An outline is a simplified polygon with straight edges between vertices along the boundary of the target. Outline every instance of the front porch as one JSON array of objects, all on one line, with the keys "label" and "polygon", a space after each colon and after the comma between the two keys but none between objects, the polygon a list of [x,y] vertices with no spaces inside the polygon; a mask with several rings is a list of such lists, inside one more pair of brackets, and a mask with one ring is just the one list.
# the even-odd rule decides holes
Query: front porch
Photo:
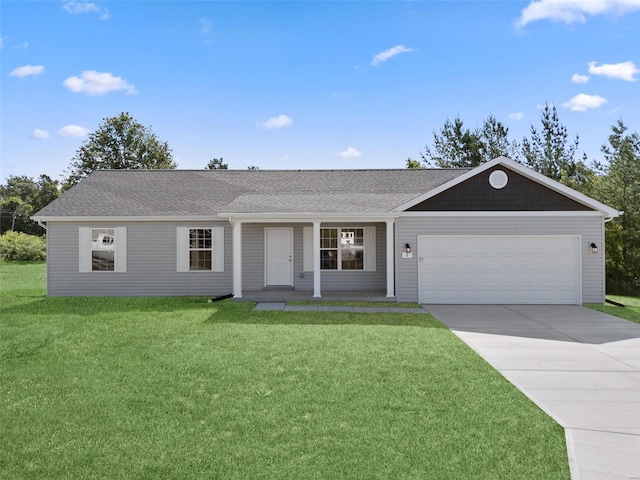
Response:
[{"label": "front porch", "polygon": [[326,302],[366,302],[395,303],[397,298],[386,296],[386,291],[359,291],[355,290],[335,291],[323,291],[321,297],[313,297],[313,291],[290,290],[284,289],[278,289],[276,290],[246,291],[241,298],[234,298],[234,301],[245,302],[282,302],[303,301]]},{"label": "front porch", "polygon": [[232,253],[233,293],[235,300],[260,301],[313,300],[396,302],[395,281],[395,215],[341,215],[323,218],[316,215],[298,216],[269,214],[265,216],[234,214],[229,216],[229,221],[232,225]]}]

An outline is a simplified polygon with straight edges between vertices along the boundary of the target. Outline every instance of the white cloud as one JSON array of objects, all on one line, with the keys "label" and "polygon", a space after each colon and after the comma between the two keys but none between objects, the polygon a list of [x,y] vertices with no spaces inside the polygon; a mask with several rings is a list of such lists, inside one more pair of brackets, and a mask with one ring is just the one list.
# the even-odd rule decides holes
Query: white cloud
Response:
[{"label": "white cloud", "polygon": [[640,71],[632,61],[625,62],[614,64],[603,64],[598,67],[597,62],[589,62],[589,73],[596,75],[603,75],[608,77],[632,82],[635,81],[634,75],[640,73]]},{"label": "white cloud", "polygon": [[576,74],[572,75],[571,80],[574,83],[580,83],[578,84],[587,83],[590,79],[591,78],[587,75]]},{"label": "white cloud", "polygon": [[268,129],[274,129],[289,126],[293,123],[292,119],[286,115],[283,114],[276,117],[271,118],[264,122],[258,122],[258,126]]},{"label": "white cloud", "polygon": [[607,99],[597,95],[590,95],[581,93],[577,95],[572,98],[567,102],[563,103],[563,106],[573,111],[585,111],[589,109],[597,108],[606,103]]},{"label": "white cloud", "polygon": [[200,30],[201,34],[206,36],[211,34],[213,29],[213,22],[206,18],[199,18]]},{"label": "white cloud", "polygon": [[45,68],[41,65],[34,66],[32,65],[27,65],[25,66],[19,67],[13,70],[10,74],[12,76],[23,78],[27,76],[36,76],[44,72]]},{"label": "white cloud", "polygon": [[82,137],[88,134],[91,131],[81,126],[75,125],[67,125],[60,129],[58,132],[59,135],[69,137]]},{"label": "white cloud", "polygon": [[[24,50],[28,49],[30,45],[28,41],[24,41],[24,42],[20,44],[16,44],[11,46],[14,50]],[[8,41],[9,37],[1,37],[0,35],[0,49],[2,49],[8,46],[7,39]]]},{"label": "white cloud", "polygon": [[32,132],[31,137],[35,139],[46,139],[50,137],[49,133],[43,130],[37,129],[36,129]]},{"label": "white cloud", "polygon": [[406,53],[414,51],[414,49],[406,47],[403,45],[399,45],[379,53],[375,55],[371,63],[372,66],[377,66],[381,63],[386,61],[395,56],[402,53]]},{"label": "white cloud", "polygon": [[75,76],[67,78],[63,83],[70,91],[77,93],[84,93],[88,95],[103,95],[109,92],[122,90],[129,94],[133,94],[138,93],[133,85],[129,85],[122,77],[116,77],[109,73],[103,73],[91,70],[83,72],[80,77]]},{"label": "white cloud", "polygon": [[67,12],[74,15],[90,13],[95,13],[100,14],[100,18],[104,20],[110,18],[109,10],[103,7],[98,6],[96,3],[91,2],[73,1],[69,1],[64,4],[63,7]]},{"label": "white cloud", "polygon": [[521,112],[517,112],[509,114],[509,118],[513,120],[517,120],[518,121],[523,119],[524,118],[524,114]]},{"label": "white cloud", "polygon": [[550,20],[569,24],[586,22],[586,16],[591,16],[605,14],[623,15],[629,13],[640,10],[640,0],[535,0],[522,10],[521,15],[516,23],[516,27],[523,27],[529,23],[540,20]]},{"label": "white cloud", "polygon": [[362,153],[353,147],[349,147],[348,149],[338,154],[339,157],[343,159],[349,159],[358,157],[362,156]]},{"label": "white cloud", "polygon": [[212,43],[211,36],[213,32],[213,22],[206,18],[198,18],[199,26],[199,31],[204,45],[211,45]]}]

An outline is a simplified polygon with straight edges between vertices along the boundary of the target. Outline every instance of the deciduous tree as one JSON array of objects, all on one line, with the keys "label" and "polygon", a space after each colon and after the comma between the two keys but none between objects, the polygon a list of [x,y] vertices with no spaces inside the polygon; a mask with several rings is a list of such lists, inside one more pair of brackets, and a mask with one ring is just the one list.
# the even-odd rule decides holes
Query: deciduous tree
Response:
[{"label": "deciduous tree", "polygon": [[88,138],[77,151],[71,162],[66,180],[63,188],[70,188],[90,173],[96,170],[111,169],[174,169],[177,165],[173,162],[172,153],[167,142],[161,142],[151,130],[135,120],[132,116],[125,112],[117,116],[105,119],[95,132],[90,133]]},{"label": "deciduous tree", "polygon": [[420,169],[425,168],[424,165],[417,160],[411,158],[407,158],[406,163],[406,168],[409,169]]},{"label": "deciduous tree", "polygon": [[7,178],[6,184],[0,186],[0,210],[1,214],[0,233],[10,230],[14,230],[31,234],[41,235],[45,232],[37,223],[30,220],[29,215],[41,209],[59,196],[58,182],[53,180],[47,175],[40,175],[37,181],[27,176],[11,176]]},{"label": "deciduous tree", "polygon": [[221,156],[219,159],[215,158],[209,161],[206,168],[209,169],[215,170],[216,169],[228,169],[228,164],[223,162],[223,158]]}]

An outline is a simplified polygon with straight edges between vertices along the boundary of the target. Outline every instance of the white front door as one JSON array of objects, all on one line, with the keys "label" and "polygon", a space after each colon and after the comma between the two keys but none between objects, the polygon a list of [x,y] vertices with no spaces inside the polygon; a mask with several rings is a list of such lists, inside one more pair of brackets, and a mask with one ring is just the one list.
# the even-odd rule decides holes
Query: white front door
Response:
[{"label": "white front door", "polygon": [[265,286],[293,286],[293,228],[265,228]]}]

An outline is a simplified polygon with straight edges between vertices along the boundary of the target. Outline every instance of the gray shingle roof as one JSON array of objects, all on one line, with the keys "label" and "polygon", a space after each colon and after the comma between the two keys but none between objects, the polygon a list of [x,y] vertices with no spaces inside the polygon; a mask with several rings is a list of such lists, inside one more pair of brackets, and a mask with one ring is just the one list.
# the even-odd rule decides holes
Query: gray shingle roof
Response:
[{"label": "gray shingle roof", "polygon": [[384,213],[465,173],[469,169],[424,169],[420,170],[279,170],[106,170],[94,172],[35,215],[36,217],[67,216],[159,216],[209,215],[223,213]]}]

